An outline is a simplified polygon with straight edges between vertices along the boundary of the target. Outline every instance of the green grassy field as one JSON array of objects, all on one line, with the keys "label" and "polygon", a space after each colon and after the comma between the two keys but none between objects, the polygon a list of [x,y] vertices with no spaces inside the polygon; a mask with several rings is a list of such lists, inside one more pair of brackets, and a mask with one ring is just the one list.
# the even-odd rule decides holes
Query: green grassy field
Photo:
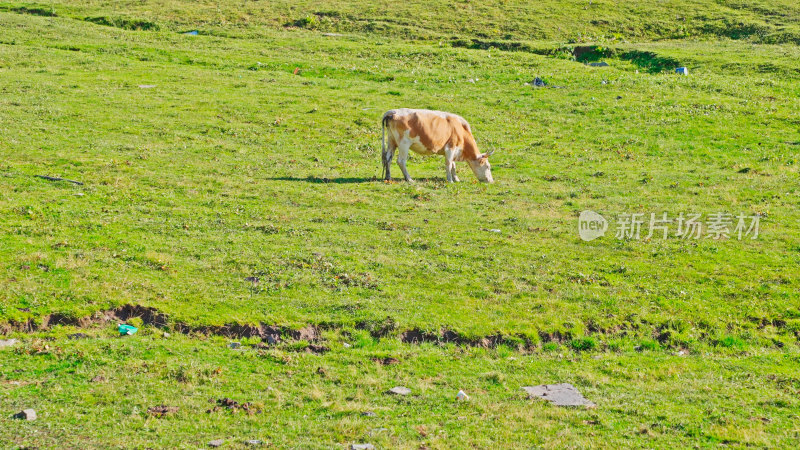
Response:
[{"label": "green grassy field", "polygon": [[[219,437],[231,448],[256,438],[280,447],[326,447],[366,442],[382,447],[598,447],[754,446],[789,447],[799,439],[800,275],[800,10],[793,1],[609,2],[411,2],[391,7],[345,2],[99,2],[1,3],[0,13],[0,332],[22,341],[0,353],[0,447],[197,447]],[[465,164],[459,165],[462,183],[445,184],[442,158],[412,157],[408,167],[417,183],[380,183],[380,115],[394,107],[443,108],[468,118],[482,150],[492,149],[493,185],[478,184]],[[614,218],[627,213],[712,214],[719,212],[761,216],[758,239],[615,239]],[[572,382],[599,406],[590,410],[560,409],[524,398],[520,386]],[[132,319],[143,331],[125,339],[113,338],[115,322],[96,318],[123,305],[152,307],[160,320]],[[590,208],[613,222],[605,237],[586,243],[578,237],[578,214]],[[249,329],[280,328],[282,343],[257,347],[258,337],[243,337],[241,350],[225,346]],[[211,412],[209,400],[227,397],[258,406],[259,414]],[[574,46],[593,46],[581,59],[605,61],[610,67],[587,66],[571,56]],[[181,408],[173,415],[156,419],[146,409],[163,403]],[[27,424],[10,417],[25,407],[35,407],[40,418]],[[291,331],[311,325],[321,333],[311,345]],[[382,393],[396,384],[412,388],[413,396],[399,399]],[[85,183],[52,182],[35,175],[63,177]],[[459,388],[472,395],[469,402],[454,401]],[[324,355],[306,352],[308,345],[330,348]],[[372,360],[388,356],[400,362],[385,366]],[[674,74],[676,66],[689,67],[689,77]],[[538,75],[549,87],[527,85]],[[68,339],[79,331],[90,339]]]}]

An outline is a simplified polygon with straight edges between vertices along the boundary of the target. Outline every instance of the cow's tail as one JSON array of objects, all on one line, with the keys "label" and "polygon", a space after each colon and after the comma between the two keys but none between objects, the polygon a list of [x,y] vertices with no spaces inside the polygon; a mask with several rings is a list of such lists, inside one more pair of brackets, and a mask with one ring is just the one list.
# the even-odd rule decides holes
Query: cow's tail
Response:
[{"label": "cow's tail", "polygon": [[385,179],[390,169],[391,160],[393,156],[390,151],[388,143],[385,136],[389,121],[393,119],[394,113],[393,111],[387,111],[383,116],[381,121],[382,135],[381,139],[382,149],[382,168],[381,179]]}]

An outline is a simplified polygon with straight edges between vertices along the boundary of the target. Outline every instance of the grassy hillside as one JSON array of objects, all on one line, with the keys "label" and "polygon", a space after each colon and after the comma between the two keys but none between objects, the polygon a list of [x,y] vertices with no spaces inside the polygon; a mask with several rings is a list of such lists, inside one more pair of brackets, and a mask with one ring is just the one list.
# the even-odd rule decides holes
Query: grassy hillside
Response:
[{"label": "grassy hillside", "polygon": [[547,0],[535,2],[504,0],[474,1],[469,0],[432,2],[416,0],[387,4],[334,0],[312,1],[261,1],[243,0],[233,1],[183,0],[157,1],[84,1],[56,0],[42,3],[8,3],[5,8],[37,14],[65,16],[134,29],[200,27],[207,31],[233,30],[259,32],[266,27],[271,29],[296,27],[325,31],[365,33],[419,39],[446,39],[452,37],[473,37],[499,39],[594,41],[602,39],[674,39],[699,37],[745,39],[767,43],[800,43],[800,7],[794,0],[677,0],[638,2],[624,2],[612,0]]},{"label": "grassy hillside", "polygon": [[[281,32],[259,42],[166,33],[137,33],[65,19],[34,18],[10,14],[3,17],[8,30],[4,64],[6,155],[4,210],[7,278],[17,280],[2,294],[4,315],[19,321],[57,311],[78,316],[127,303],[151,305],[186,321],[351,325],[393,317],[399,329],[453,329],[469,337],[502,332],[537,339],[538,334],[584,334],[588,323],[601,330],[641,329],[645,337],[664,322],[679,320],[689,330],[685,342],[751,328],[764,320],[786,322],[796,318],[797,206],[796,82],[797,60],[775,56],[797,48],[760,47],[754,59],[774,60],[788,72],[736,70],[739,43],[727,43],[733,62],[721,57],[692,67],[692,77],[644,73],[629,61],[616,60],[611,68],[593,68],[567,60],[524,53],[471,50],[433,44],[390,44],[365,38],[318,38],[306,32]],[[377,184],[380,112],[401,105],[452,109],[471,119],[480,144],[497,148],[497,185],[443,185],[439,159],[414,159],[412,172],[422,181],[414,185]],[[763,240],[579,241],[576,214],[585,208],[613,215],[628,212],[764,213]],[[660,54],[700,58],[706,44],[654,46]],[[86,181],[84,186],[44,182],[36,173]],[[561,88],[534,89],[523,84],[536,75]]]},{"label": "grassy hillside", "polygon": [[[800,14],[794,2],[538,2],[402,3],[393,10],[348,2],[88,2],[0,5],[0,331],[23,341],[15,348],[0,349],[0,444],[39,445],[200,446],[223,434],[232,446],[258,437],[280,446],[320,446],[366,441],[389,447],[495,446],[520,439],[540,446],[609,444],[655,447],[713,444],[787,446],[796,438],[798,337],[800,333],[800,158],[800,48],[792,42]],[[453,110],[469,119],[481,149],[493,149],[494,185],[477,184],[464,164],[459,166],[463,183],[447,185],[441,159],[413,157],[408,167],[417,183],[379,183],[380,114],[400,106]],[[589,208],[612,219],[623,213],[718,213],[761,215],[759,239],[614,239],[614,227],[602,238],[588,243],[578,239],[578,214]],[[595,411],[560,410],[522,399],[520,386],[571,381],[599,404]],[[122,340],[111,338],[122,305],[151,306],[139,334]],[[263,412],[243,420],[231,414],[207,414],[209,397],[255,402]],[[218,333],[236,339],[268,326],[279,328],[282,341],[272,345],[251,335],[235,352]],[[44,420],[22,425],[8,416],[27,405],[35,406]],[[181,412],[162,420],[149,416],[147,407],[174,402]],[[381,392],[403,383],[416,391],[408,400],[388,397]],[[592,44],[581,60],[603,60],[609,67],[593,67],[574,60],[573,48]],[[474,397],[469,404],[454,404],[452,398],[462,387]],[[35,175],[63,177],[83,184],[47,181]],[[379,409],[379,420],[359,415],[366,409]],[[673,74],[677,65],[690,67],[689,77]],[[317,337],[295,332],[312,324]],[[548,87],[526,85],[538,75]],[[78,331],[90,339],[68,339]]]}]

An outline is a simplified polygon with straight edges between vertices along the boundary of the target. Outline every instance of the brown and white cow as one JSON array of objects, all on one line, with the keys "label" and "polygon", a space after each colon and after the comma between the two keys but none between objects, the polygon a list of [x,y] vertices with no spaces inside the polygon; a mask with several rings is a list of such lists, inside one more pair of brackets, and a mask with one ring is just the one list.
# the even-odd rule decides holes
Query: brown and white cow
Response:
[{"label": "brown and white cow", "polygon": [[[469,124],[465,119],[455,114],[439,111],[403,108],[387,111],[382,118],[382,155],[384,178],[390,180],[390,168],[395,149],[399,149],[397,162],[407,182],[413,182],[405,166],[411,149],[420,155],[443,155],[445,160],[445,169],[448,182],[460,181],[456,175],[455,161],[467,161],[478,180],[492,184],[493,180],[488,159],[491,153],[479,153],[478,149]],[[385,135],[388,129],[388,143]]]}]

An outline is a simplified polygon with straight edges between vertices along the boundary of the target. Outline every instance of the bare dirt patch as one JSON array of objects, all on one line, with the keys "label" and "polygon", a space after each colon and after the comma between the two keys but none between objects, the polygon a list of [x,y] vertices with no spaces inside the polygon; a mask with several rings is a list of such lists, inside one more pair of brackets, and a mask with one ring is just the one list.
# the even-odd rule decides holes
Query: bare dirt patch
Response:
[{"label": "bare dirt patch", "polygon": [[261,413],[261,409],[256,407],[250,402],[240,403],[229,398],[216,399],[218,400],[211,399],[210,402],[216,402],[216,405],[205,412],[209,413],[223,411],[230,411],[233,413],[244,412],[250,415]]}]

